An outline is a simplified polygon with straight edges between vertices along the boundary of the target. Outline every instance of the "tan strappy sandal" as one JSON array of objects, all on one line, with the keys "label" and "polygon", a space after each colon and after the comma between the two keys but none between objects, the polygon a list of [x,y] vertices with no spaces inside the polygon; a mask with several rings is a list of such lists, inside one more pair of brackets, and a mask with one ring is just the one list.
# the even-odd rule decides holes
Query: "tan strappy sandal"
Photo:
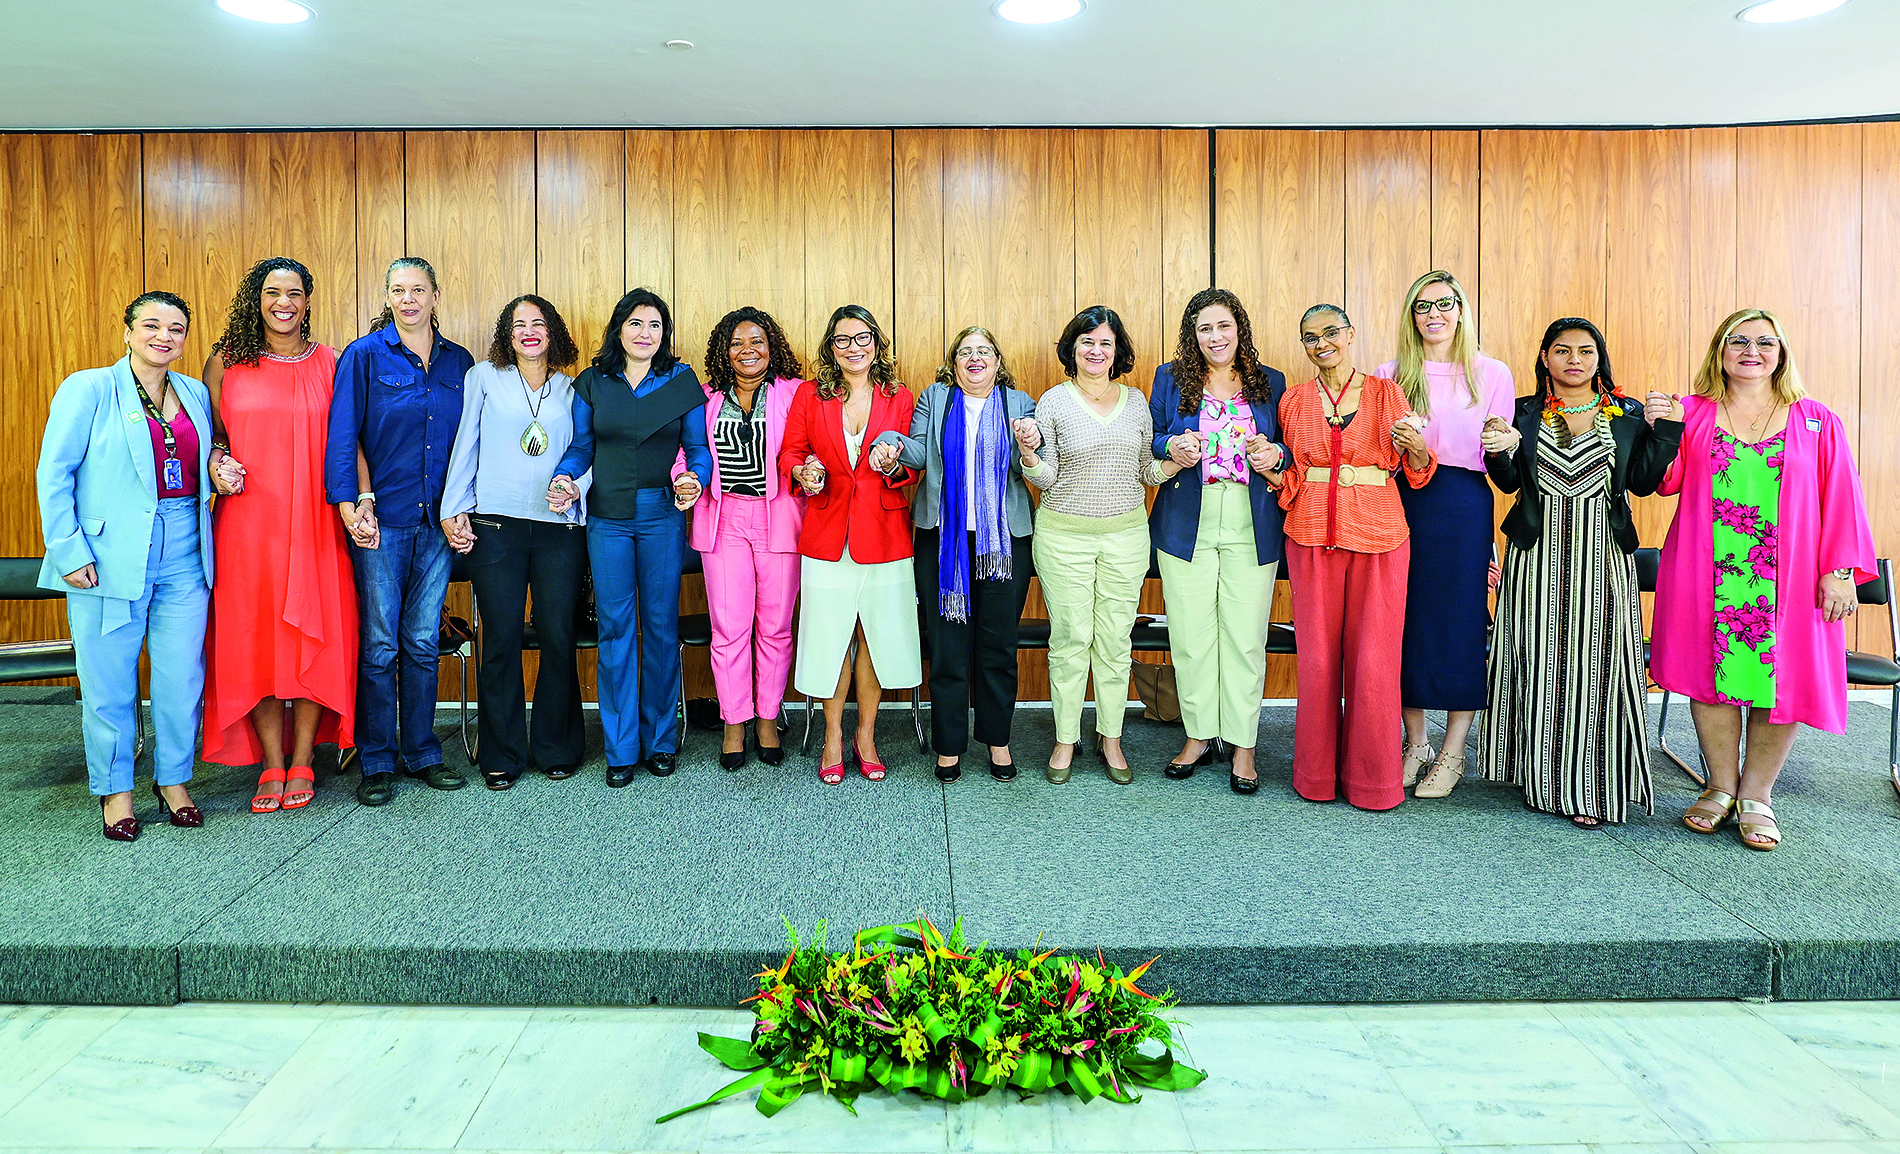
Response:
[{"label": "tan strappy sandal", "polygon": [[[1714,834],[1729,819],[1736,807],[1735,796],[1711,788],[1703,791],[1682,816],[1682,821],[1686,828],[1701,834]],[[1706,827],[1691,821],[1692,817],[1705,818],[1711,823]]]},{"label": "tan strappy sandal", "polygon": [[[1771,851],[1777,848],[1780,840],[1778,827],[1771,809],[1767,804],[1743,797],[1738,804],[1738,830],[1741,842],[1748,848],[1759,851]],[[1751,821],[1747,819],[1751,816],[1766,820]],[[1765,842],[1752,840],[1750,838],[1765,838]]]},{"label": "tan strappy sandal", "polygon": [[1402,764],[1402,786],[1409,788],[1415,785],[1424,766],[1432,762],[1434,754],[1429,742],[1405,746]]},{"label": "tan strappy sandal", "polygon": [[1417,785],[1414,791],[1414,798],[1436,799],[1448,796],[1455,788],[1463,776],[1465,761],[1464,755],[1441,752],[1434,763],[1431,770]]}]

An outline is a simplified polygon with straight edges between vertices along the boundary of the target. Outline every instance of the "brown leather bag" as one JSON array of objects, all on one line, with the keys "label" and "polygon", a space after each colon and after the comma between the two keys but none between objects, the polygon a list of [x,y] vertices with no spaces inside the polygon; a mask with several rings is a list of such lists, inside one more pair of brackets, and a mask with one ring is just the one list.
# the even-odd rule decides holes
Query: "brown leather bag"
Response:
[{"label": "brown leather bag", "polygon": [[1149,720],[1168,722],[1180,722],[1181,714],[1174,668],[1171,664],[1153,664],[1137,661],[1130,666],[1136,692],[1144,706],[1144,717]]}]

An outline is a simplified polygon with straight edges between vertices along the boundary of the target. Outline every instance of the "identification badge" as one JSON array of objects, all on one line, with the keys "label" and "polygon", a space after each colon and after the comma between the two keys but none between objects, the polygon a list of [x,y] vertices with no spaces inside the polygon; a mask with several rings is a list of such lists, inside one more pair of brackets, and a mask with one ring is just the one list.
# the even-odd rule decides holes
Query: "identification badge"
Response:
[{"label": "identification badge", "polygon": [[183,463],[180,459],[173,458],[164,461],[164,488],[168,491],[181,490],[184,486]]},{"label": "identification badge", "polygon": [[1820,431],[1823,422],[1818,418],[1810,417],[1805,419],[1805,423],[1808,430],[1816,432]]}]

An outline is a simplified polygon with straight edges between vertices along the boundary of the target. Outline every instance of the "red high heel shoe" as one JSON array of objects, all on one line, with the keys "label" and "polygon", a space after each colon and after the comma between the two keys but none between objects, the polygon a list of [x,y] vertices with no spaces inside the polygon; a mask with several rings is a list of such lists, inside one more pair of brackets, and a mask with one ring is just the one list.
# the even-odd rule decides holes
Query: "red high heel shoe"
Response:
[{"label": "red high heel shoe", "polygon": [[163,815],[167,817],[171,825],[182,828],[200,828],[204,825],[201,810],[194,805],[184,806],[174,811],[164,797],[154,781],[152,791],[160,806]]},{"label": "red high heel shoe", "polygon": [[[140,824],[136,816],[131,816],[114,823],[107,823],[102,820],[103,835],[106,839],[125,842],[135,841],[140,834]],[[107,799],[104,795],[99,797],[103,815]]]},{"label": "red high heel shoe", "polygon": [[842,784],[845,774],[845,763],[842,759],[840,762],[829,766],[821,765],[819,776],[822,783],[830,785]]},{"label": "red high heel shoe", "polygon": [[856,738],[854,736],[851,751],[851,757],[858,762],[860,772],[867,779],[874,782],[883,780],[886,774],[886,766],[881,763],[871,761],[864,759],[859,751]]},{"label": "red high heel shoe", "polygon": [[[312,766],[292,766],[287,772],[286,788],[282,796],[281,809],[288,810],[301,808],[309,804],[314,798],[316,773]],[[291,781],[309,781],[309,786],[289,787]]]},{"label": "red high heel shoe", "polygon": [[287,771],[282,768],[267,768],[260,774],[258,785],[260,792],[264,786],[275,784],[280,786],[279,792],[269,794],[259,793],[255,795],[251,803],[251,813],[258,814],[276,812],[283,806],[282,783],[286,781]]}]

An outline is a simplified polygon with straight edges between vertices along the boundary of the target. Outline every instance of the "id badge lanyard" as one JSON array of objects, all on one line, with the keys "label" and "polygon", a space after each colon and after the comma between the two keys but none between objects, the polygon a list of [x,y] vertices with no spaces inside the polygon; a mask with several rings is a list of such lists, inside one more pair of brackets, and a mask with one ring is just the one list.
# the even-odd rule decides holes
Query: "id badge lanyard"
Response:
[{"label": "id badge lanyard", "polygon": [[173,429],[140,383],[137,390],[147,416],[157,423],[162,433],[166,457],[163,463],[163,487],[167,492],[181,490],[184,486],[183,464],[176,456],[177,443]]}]

